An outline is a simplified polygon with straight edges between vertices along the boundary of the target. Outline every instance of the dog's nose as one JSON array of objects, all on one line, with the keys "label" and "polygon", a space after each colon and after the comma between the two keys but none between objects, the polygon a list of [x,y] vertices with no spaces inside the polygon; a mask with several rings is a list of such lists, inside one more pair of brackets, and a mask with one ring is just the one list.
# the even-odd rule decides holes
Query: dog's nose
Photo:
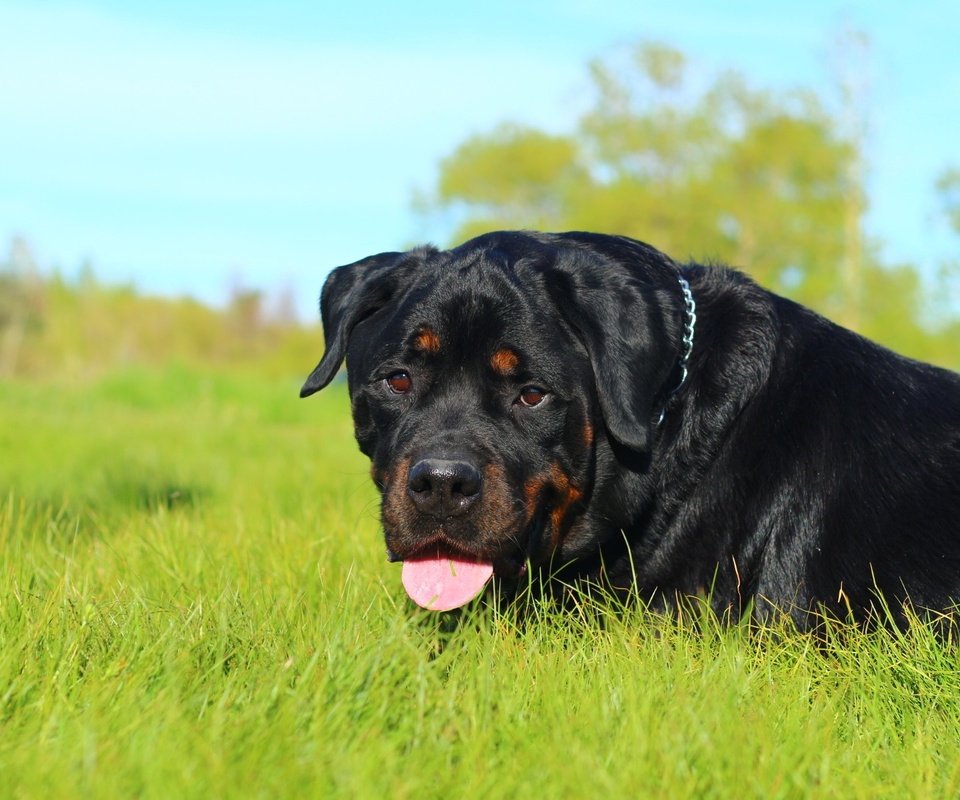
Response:
[{"label": "dog's nose", "polygon": [[428,458],[418,461],[410,470],[408,480],[408,492],[420,512],[440,518],[463,515],[481,495],[482,477],[478,469],[466,461]]}]

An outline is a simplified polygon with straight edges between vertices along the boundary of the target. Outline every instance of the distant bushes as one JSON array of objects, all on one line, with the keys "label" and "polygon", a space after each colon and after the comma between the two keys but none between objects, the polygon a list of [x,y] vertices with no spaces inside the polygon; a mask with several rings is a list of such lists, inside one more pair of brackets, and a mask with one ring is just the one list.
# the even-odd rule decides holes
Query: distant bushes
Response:
[{"label": "distant bushes", "polygon": [[237,367],[245,365],[277,374],[308,371],[318,357],[323,342],[318,326],[300,324],[286,302],[268,308],[263,292],[235,289],[225,309],[216,310],[190,298],[168,298],[143,295],[131,286],[106,286],[95,279],[89,269],[75,282],[58,275],[42,276],[23,255],[25,244],[15,241],[9,262],[0,264],[0,376],[68,377],[75,378],[93,377],[120,366],[179,363]]},{"label": "distant bushes", "polygon": [[[56,274],[46,275],[35,268],[22,241],[17,241],[7,262],[0,260],[0,378],[20,377],[80,379],[96,378],[119,367],[178,365],[253,369],[263,374],[287,377],[307,373],[318,359],[323,345],[319,324],[305,325],[296,318],[290,298],[269,298],[260,291],[236,287],[224,309],[214,309],[196,300],[143,295],[132,286],[104,286],[88,268],[74,281]],[[864,302],[860,331],[904,354],[956,369],[960,368],[960,319],[942,291],[939,306],[923,288],[915,270],[907,267],[864,270],[861,292]]]}]

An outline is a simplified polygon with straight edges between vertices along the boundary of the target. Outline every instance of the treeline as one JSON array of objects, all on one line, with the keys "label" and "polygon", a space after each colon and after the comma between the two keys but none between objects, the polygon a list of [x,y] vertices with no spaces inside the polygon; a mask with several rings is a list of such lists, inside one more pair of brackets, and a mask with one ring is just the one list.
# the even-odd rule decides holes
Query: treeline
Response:
[{"label": "treeline", "polygon": [[[923,272],[914,264],[889,263],[881,240],[865,235],[862,221],[868,205],[864,151],[869,110],[855,62],[839,70],[834,101],[810,91],[777,92],[755,87],[738,74],[703,75],[682,53],[661,45],[641,44],[615,52],[590,64],[588,102],[569,133],[556,133],[508,122],[463,141],[441,162],[436,183],[416,198],[415,207],[453,230],[452,242],[492,229],[525,227],[552,230],[589,230],[626,235],[644,240],[680,260],[719,261],[743,269],[770,289],[803,302],[835,320],[904,353],[955,368],[960,367],[960,268],[946,264]],[[960,232],[960,172],[945,169],[942,180],[930,191],[939,193],[946,219]],[[839,45],[844,56],[865,51],[865,40],[851,33]]]},{"label": "treeline", "polygon": [[175,363],[230,367],[250,367],[270,373],[287,375],[302,372],[315,362],[323,342],[318,326],[305,326],[297,321],[291,301],[283,296],[271,299],[259,291],[235,287],[224,309],[215,309],[189,298],[169,298],[144,295],[131,286],[104,285],[86,268],[75,281],[37,269],[22,238],[13,241],[8,258],[0,259],[0,376],[87,378],[125,365],[160,365]]}]

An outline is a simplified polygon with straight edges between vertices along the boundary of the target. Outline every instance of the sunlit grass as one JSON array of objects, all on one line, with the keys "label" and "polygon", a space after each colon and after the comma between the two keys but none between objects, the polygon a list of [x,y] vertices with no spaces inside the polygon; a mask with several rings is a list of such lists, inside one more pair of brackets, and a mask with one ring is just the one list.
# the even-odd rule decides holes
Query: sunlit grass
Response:
[{"label": "sunlit grass", "polygon": [[385,562],[366,462],[355,450],[342,386],[308,401],[296,400],[297,383],[175,370],[158,373],[124,373],[90,387],[0,385],[0,796],[63,796],[628,797],[950,797],[960,792],[960,671],[956,651],[919,626],[906,634],[837,632],[821,641],[788,630],[721,626],[707,614],[681,623],[589,598],[563,613],[541,604],[524,617],[475,607],[458,620],[415,610],[401,593],[398,567]]}]

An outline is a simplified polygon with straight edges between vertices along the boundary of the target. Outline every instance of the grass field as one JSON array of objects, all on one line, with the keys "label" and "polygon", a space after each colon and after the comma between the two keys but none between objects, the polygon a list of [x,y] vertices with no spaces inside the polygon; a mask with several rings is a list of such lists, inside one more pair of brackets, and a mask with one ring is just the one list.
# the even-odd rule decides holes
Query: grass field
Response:
[{"label": "grass field", "polygon": [[400,586],[399,566],[386,564],[366,462],[355,450],[342,386],[305,402],[297,400],[298,376],[282,381],[171,368],[161,372],[124,372],[87,387],[0,383],[0,797],[327,797],[391,798],[530,797],[904,798],[960,796],[960,665],[957,652],[919,628],[908,635],[840,633],[821,648],[801,634],[678,623],[585,601],[581,612],[559,615],[544,607],[525,625],[485,608],[474,609],[457,623],[412,608]]}]

